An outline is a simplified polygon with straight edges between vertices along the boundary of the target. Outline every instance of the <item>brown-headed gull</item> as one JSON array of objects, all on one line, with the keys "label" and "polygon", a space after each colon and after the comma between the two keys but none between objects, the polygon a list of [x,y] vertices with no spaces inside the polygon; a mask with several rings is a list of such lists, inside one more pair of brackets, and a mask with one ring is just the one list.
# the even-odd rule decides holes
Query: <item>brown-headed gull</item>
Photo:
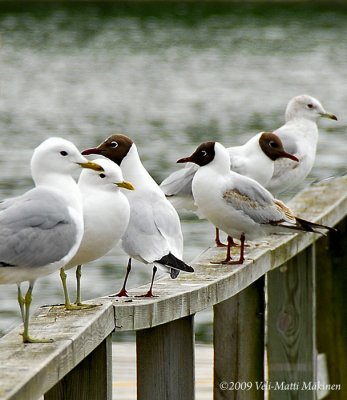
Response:
[{"label": "brown-headed gull", "polygon": [[[78,186],[82,195],[84,223],[84,232],[81,244],[75,256],[70,260],[68,264],[61,268],[60,274],[64,290],[65,304],[65,308],[69,310],[83,309],[95,306],[91,304],[81,304],[80,282],[82,265],[97,259],[103,256],[107,253],[118,243],[125,232],[129,222],[130,212],[130,207],[127,198],[119,189],[135,190],[132,184],[124,180],[120,167],[109,159],[103,158],[99,158],[94,161],[104,169],[98,174],[88,170],[83,170],[78,181]],[[66,275],[65,270],[76,267],[77,293],[75,305],[70,303],[66,282]]]},{"label": "brown-headed gull", "polygon": [[169,272],[172,278],[176,278],[180,270],[187,272],[194,272],[193,268],[182,261],[183,253],[183,239],[179,217],[175,209],[167,199],[157,184],[144,167],[140,159],[135,143],[128,137],[124,135],[112,135],[97,147],[83,151],[83,155],[94,154],[102,155],[110,159],[121,167],[124,177],[133,183],[136,189],[135,191],[126,193],[130,206],[130,219],[128,227],[121,240],[121,246],[130,258],[128,263],[127,272],[122,289],[117,296],[127,296],[125,286],[131,267],[131,257],[141,262],[154,265],[151,285],[146,297],[153,296],[152,289],[157,266],[162,267]]},{"label": "brown-headed gull", "polygon": [[316,153],[318,138],[318,131],[317,122],[319,118],[325,118],[337,120],[335,115],[326,111],[318,100],[308,95],[299,95],[290,100],[286,108],[285,117],[286,123],[274,132],[281,140],[286,151],[294,155],[300,162],[294,162],[289,159],[279,159],[275,161],[274,172],[271,180],[264,185],[268,190],[275,194],[284,192],[302,183],[310,172],[314,164]]},{"label": "brown-headed gull", "polygon": [[238,237],[241,241],[240,258],[236,261],[231,261],[230,252],[231,243],[228,239],[227,257],[223,263],[234,264],[242,264],[244,260],[244,246],[246,238],[252,240],[273,233],[280,233],[292,231],[319,232],[323,229],[335,229],[309,222],[296,217],[290,209],[282,202],[274,198],[270,192],[254,180],[230,170],[230,159],[227,149],[221,144],[217,142],[207,142],[200,145],[190,157],[182,158],[176,162],[182,163],[191,162],[197,164],[199,168],[194,177],[192,185],[193,196],[198,207],[209,221],[217,227],[225,232],[231,237]]},{"label": "brown-headed gull", "polygon": [[[24,324],[23,342],[50,342],[50,339],[34,339],[29,334],[29,314],[34,283],[37,278],[54,272],[67,263],[74,255],[78,249],[82,239],[84,226],[83,219],[82,199],[77,184],[71,175],[78,167],[87,168],[98,171],[102,171],[102,167],[93,162],[89,162],[77,149],[72,143],[64,139],[54,137],[46,140],[35,149],[31,161],[31,172],[35,187],[21,196],[3,201],[0,205],[0,284],[16,283],[18,287],[18,299]],[[20,284],[24,281],[29,281],[29,286],[26,295],[22,296]]]}]

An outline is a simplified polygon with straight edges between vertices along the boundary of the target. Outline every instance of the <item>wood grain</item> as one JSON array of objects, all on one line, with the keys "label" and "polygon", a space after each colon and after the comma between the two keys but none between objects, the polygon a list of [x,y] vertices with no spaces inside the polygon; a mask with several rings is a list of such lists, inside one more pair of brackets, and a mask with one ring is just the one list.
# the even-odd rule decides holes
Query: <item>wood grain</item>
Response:
[{"label": "wood grain", "polygon": [[[264,381],[264,316],[265,310],[264,277],[260,279],[235,296],[214,306],[214,400],[257,400],[264,399],[264,390],[257,389],[256,382]],[[228,390],[220,385],[223,381],[227,383]],[[245,384],[251,384],[250,388]]]},{"label": "wood grain", "polygon": [[329,399],[334,400],[343,400],[347,398],[347,298],[347,275],[346,271],[347,263],[347,221],[346,219],[337,226],[341,234],[330,237],[325,237],[319,240],[316,245],[317,257],[317,343],[318,351],[326,355],[327,361],[329,380],[329,384],[341,384],[340,390],[330,390]]},{"label": "wood grain", "polygon": [[268,296],[267,307],[268,319],[267,345],[269,380],[271,386],[269,392],[269,399],[284,400],[316,400],[316,394],[314,390],[301,390],[305,383],[316,383],[316,371],[315,306],[315,259],[312,246],[300,253],[280,268],[267,274],[267,284]]},{"label": "wood grain", "polygon": [[194,331],[193,316],[189,316],[154,328],[138,331],[136,336],[137,346],[137,400],[144,400],[153,399],[168,400],[179,399],[190,400],[194,400],[195,383],[194,382]]}]

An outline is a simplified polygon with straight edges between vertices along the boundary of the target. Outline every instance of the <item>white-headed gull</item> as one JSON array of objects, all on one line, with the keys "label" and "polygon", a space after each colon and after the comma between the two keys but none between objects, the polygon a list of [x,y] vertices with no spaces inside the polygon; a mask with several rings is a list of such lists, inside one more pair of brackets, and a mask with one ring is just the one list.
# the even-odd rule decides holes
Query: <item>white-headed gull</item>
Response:
[{"label": "white-headed gull", "polygon": [[230,161],[227,149],[221,144],[217,142],[207,142],[200,145],[191,156],[178,160],[179,163],[192,162],[200,166],[194,177],[192,185],[193,196],[197,205],[207,219],[217,227],[227,233],[231,237],[238,237],[241,241],[240,259],[236,261],[231,261],[230,252],[230,241],[228,240],[227,258],[223,263],[235,264],[244,263],[244,244],[246,238],[252,240],[273,233],[287,232],[292,231],[319,232],[323,229],[334,229],[328,227],[303,220],[294,216],[293,212],[282,202],[274,198],[272,194],[256,181],[240,174],[230,171]]},{"label": "white-headed gull", "polygon": [[[94,161],[104,169],[98,174],[88,170],[82,171],[78,181],[78,186],[82,195],[84,223],[84,232],[81,244],[75,256],[61,270],[61,277],[63,285],[65,301],[65,308],[71,310],[93,307],[94,305],[81,303],[80,285],[81,271],[82,264],[85,264],[101,257],[107,253],[118,243],[125,232],[129,222],[130,212],[130,207],[127,198],[119,189],[135,190],[132,184],[124,180],[120,167],[109,159],[103,158],[99,158]],[[75,304],[71,304],[69,298],[66,283],[66,275],[64,270],[76,267],[77,293]]]},{"label": "white-headed gull", "polygon": [[[69,141],[59,138],[49,138],[36,148],[31,159],[31,172],[36,187],[30,190],[21,196],[3,201],[0,205],[0,284],[16,283],[18,287],[18,299],[24,324],[23,342],[46,342],[52,340],[42,339],[33,339],[29,334],[29,313],[32,300],[32,292],[35,280],[40,277],[51,273],[65,265],[74,255],[78,249],[83,235],[83,215],[81,195],[77,185],[71,174],[79,167],[102,171],[102,167],[82,156],[74,145]],[[26,295],[22,297],[20,285],[22,281],[29,281],[29,287]]]},{"label": "white-headed gull", "polygon": [[97,147],[83,151],[82,154],[100,154],[112,160],[120,166],[125,178],[133,183],[136,189],[135,191],[126,193],[130,206],[130,219],[128,227],[121,240],[121,245],[123,249],[130,257],[128,264],[127,273],[122,290],[117,295],[126,296],[125,286],[131,267],[131,258],[134,258],[146,264],[154,264],[151,285],[149,291],[145,296],[149,297],[153,296],[152,289],[157,266],[164,267],[170,274],[172,278],[176,278],[180,270],[193,273],[194,269],[182,261],[183,251],[183,239],[179,217],[176,211],[157,184],[149,174],[141,162],[135,143],[125,135],[112,135]]},{"label": "white-headed gull", "polygon": [[264,186],[274,194],[278,194],[295,187],[303,182],[312,169],[315,160],[318,137],[317,119],[322,118],[337,120],[335,115],[326,111],[318,100],[308,95],[299,95],[290,100],[287,106],[285,116],[286,123],[274,132],[281,140],[286,151],[292,154],[298,158],[300,162],[294,162],[288,159],[279,159],[275,161],[274,171],[272,179]]}]

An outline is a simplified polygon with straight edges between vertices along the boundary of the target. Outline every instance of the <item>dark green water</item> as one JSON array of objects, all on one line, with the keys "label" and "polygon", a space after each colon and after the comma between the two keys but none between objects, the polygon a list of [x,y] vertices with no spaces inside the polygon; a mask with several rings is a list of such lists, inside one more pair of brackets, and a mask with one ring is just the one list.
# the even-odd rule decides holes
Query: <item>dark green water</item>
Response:
[{"label": "dark green water", "polygon": [[[347,6],[301,4],[285,5],[269,4],[167,3],[81,4],[77,5],[0,3],[0,198],[16,195],[31,187],[29,162],[33,148],[48,136],[62,136],[71,140],[81,149],[98,143],[111,133],[122,130],[136,141],[145,166],[159,182],[175,169],[175,160],[189,153],[204,140],[218,140],[229,146],[241,144],[258,131],[275,129],[283,123],[285,106],[291,97],[304,93],[317,97],[328,110],[338,115],[340,121],[320,121],[320,140],[316,164],[308,181],[346,171],[347,45]],[[85,269],[83,285],[85,299],[113,292],[119,287],[127,258],[118,248],[110,254]],[[211,243],[213,229],[206,223],[184,214],[182,225],[186,239],[185,252],[188,262]],[[0,286],[0,331],[5,332],[19,323],[15,286]],[[38,281],[34,293],[34,306],[62,301],[58,273]],[[130,281],[131,287],[148,281],[150,269],[138,263]],[[208,337],[210,332],[204,333],[202,322],[209,320],[209,312],[197,316],[199,336]]]}]

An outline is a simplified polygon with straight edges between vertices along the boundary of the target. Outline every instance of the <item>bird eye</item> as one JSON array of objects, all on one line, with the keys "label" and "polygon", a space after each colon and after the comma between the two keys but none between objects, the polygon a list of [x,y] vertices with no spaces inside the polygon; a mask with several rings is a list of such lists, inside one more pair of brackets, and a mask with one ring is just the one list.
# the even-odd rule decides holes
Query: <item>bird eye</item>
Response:
[{"label": "bird eye", "polygon": [[278,147],[277,143],[274,141],[270,141],[269,144],[270,147],[274,148]]},{"label": "bird eye", "polygon": [[69,154],[65,151],[61,151],[60,153],[62,156],[66,156]]},{"label": "bird eye", "polygon": [[309,103],[308,105],[307,103],[307,107],[310,109],[314,108],[313,107],[313,104]]},{"label": "bird eye", "polygon": [[203,156],[204,158],[207,154],[207,152],[205,150],[202,150],[201,153]]},{"label": "bird eye", "polygon": [[105,179],[106,175],[102,173],[98,175],[100,176],[99,177],[103,179],[104,177]]},{"label": "bird eye", "polygon": [[110,144],[112,148],[114,148],[118,147],[118,142],[114,141],[113,140]]}]

